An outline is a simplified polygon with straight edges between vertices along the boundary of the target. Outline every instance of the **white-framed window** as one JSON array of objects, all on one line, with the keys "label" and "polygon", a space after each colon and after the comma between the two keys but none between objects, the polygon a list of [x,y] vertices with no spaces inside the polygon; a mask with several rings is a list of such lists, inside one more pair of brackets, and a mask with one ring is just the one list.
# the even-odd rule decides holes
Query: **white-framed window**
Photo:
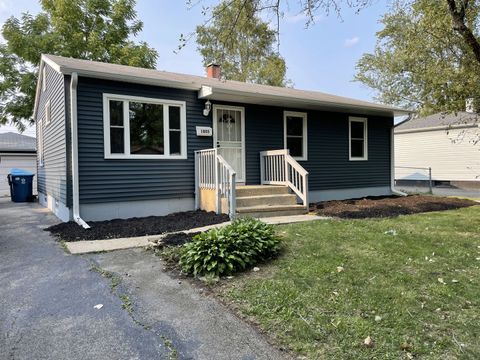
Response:
[{"label": "white-framed window", "polygon": [[48,126],[50,124],[51,120],[51,102],[52,101],[48,100],[45,105],[45,126]]},{"label": "white-framed window", "polygon": [[125,158],[146,159],[187,159],[186,108],[186,102],[178,101],[111,94],[103,94],[104,123],[104,151],[106,159],[121,159]]},{"label": "white-framed window", "polygon": [[290,155],[297,160],[307,160],[307,113],[300,112],[284,111],[284,148],[290,150]]},{"label": "white-framed window", "polygon": [[46,75],[46,66],[44,65],[42,69],[42,91],[45,91],[47,87],[46,80],[47,76]]},{"label": "white-framed window", "polygon": [[367,118],[355,117],[349,117],[349,160],[353,161],[358,160],[368,160],[368,125]]},{"label": "white-framed window", "polygon": [[44,146],[43,127],[44,123],[43,118],[38,119],[37,130],[37,146],[38,166],[43,167],[44,165]]}]

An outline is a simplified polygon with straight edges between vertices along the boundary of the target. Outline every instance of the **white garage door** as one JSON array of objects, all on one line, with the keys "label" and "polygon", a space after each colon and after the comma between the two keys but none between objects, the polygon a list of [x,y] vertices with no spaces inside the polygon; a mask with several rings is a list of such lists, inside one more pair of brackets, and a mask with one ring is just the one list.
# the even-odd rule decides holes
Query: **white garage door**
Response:
[{"label": "white garage door", "polygon": [[[36,157],[34,156],[3,155],[0,155],[0,197],[5,196],[10,196],[9,187],[8,183],[7,176],[12,168],[17,168],[29,171],[36,174]],[[37,194],[36,187],[36,177],[34,177],[33,186],[33,194]]]}]

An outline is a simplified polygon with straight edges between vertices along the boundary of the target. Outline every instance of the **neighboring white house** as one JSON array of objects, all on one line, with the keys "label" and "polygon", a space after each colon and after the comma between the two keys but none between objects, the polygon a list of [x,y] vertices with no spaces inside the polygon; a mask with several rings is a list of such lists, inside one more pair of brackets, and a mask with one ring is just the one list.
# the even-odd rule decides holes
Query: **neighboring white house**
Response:
[{"label": "neighboring white house", "polygon": [[[7,176],[12,168],[18,168],[26,170],[36,174],[36,140],[35,138],[10,132],[5,133],[0,133],[0,197],[10,195]],[[33,188],[33,193],[37,194],[36,185],[36,180],[34,177]]]},{"label": "neighboring white house", "polygon": [[413,118],[397,125],[394,130],[395,156],[395,177],[397,184],[406,185],[412,185],[428,180],[428,170],[422,168],[431,167],[433,183],[444,182],[459,187],[471,187],[476,188],[480,187],[480,115],[472,112],[459,112],[450,114],[441,113],[421,118]]}]

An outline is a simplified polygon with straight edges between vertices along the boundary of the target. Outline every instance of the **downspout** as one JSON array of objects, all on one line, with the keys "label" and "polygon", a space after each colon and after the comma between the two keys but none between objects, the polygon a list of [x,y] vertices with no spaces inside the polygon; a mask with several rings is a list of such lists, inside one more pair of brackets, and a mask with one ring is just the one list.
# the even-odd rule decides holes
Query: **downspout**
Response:
[{"label": "downspout", "polygon": [[390,137],[391,137],[390,141],[391,147],[390,151],[391,175],[391,192],[396,195],[403,196],[405,196],[409,195],[401,191],[395,189],[395,158],[394,137],[394,126],[392,126],[390,132]]},{"label": "downspout", "polygon": [[89,230],[90,226],[80,217],[79,194],[79,178],[78,155],[78,137],[77,114],[77,96],[78,74],[74,71],[71,75],[70,92],[70,105],[71,127],[72,162],[73,201],[73,220],[84,228]]}]

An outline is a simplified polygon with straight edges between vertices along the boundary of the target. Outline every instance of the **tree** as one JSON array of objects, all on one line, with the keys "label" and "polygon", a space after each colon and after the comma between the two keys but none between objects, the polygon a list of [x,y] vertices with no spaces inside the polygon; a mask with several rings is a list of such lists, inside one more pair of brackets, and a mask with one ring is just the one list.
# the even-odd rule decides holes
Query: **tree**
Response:
[{"label": "tree", "polygon": [[42,53],[142,67],[154,68],[158,54],[144,42],[136,43],[130,39],[142,30],[144,24],[136,18],[135,0],[41,0],[42,10],[36,17],[26,12],[19,19],[12,17],[7,20],[2,29],[2,34],[6,42],[0,45],[0,124],[12,123],[22,130],[29,124],[33,123],[32,117],[39,62]]},{"label": "tree", "polygon": [[267,23],[261,20],[256,13],[256,0],[238,0],[230,1],[224,0],[212,10],[212,23],[196,27],[196,40],[205,65],[212,62],[218,62],[222,67],[222,75],[225,79],[279,86],[285,86],[285,79],[286,67],[284,59],[274,50],[276,39],[276,32],[270,29]]},{"label": "tree", "polygon": [[[418,110],[424,115],[445,111],[455,111],[464,110],[466,98],[480,99],[480,65],[470,45],[452,23],[452,19],[447,2],[440,3],[435,0],[416,0],[409,3],[397,3],[389,13],[385,14],[381,20],[384,28],[377,33],[378,42],[373,53],[363,55],[357,64],[357,72],[355,79],[374,89],[378,92],[377,98],[383,102]],[[471,6],[465,14],[471,24],[475,24],[480,12],[477,6]]]}]

